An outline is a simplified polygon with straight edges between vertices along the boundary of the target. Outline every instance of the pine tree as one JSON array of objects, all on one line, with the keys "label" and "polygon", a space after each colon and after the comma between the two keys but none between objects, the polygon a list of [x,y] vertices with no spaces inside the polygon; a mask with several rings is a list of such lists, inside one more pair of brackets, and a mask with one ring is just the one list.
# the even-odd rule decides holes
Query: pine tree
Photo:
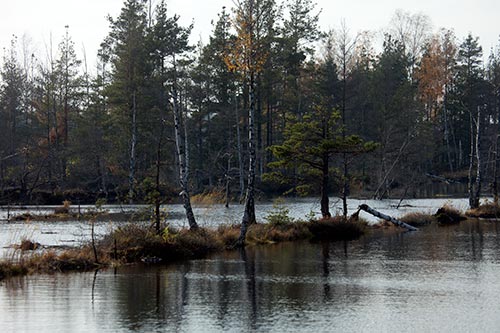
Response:
[{"label": "pine tree", "polygon": [[0,196],[3,197],[6,186],[9,184],[13,185],[15,178],[21,178],[22,173],[20,159],[22,152],[22,148],[23,139],[20,132],[21,122],[23,110],[22,96],[25,85],[25,79],[24,74],[18,62],[16,50],[17,45],[15,37],[11,42],[10,49],[6,50],[3,61],[3,66],[0,71],[0,173]]},{"label": "pine tree", "polygon": [[[469,203],[471,209],[479,207],[479,202],[481,189],[482,173],[481,138],[483,127],[484,106],[482,102],[484,90],[484,75],[482,67],[482,49],[477,40],[470,33],[460,46],[458,53],[457,85],[460,92],[459,96],[463,109],[463,116],[468,115],[469,153],[469,166],[468,181]],[[475,169],[476,175],[473,174]],[[465,117],[464,122],[467,121]]]},{"label": "pine tree", "polygon": [[[114,130],[116,137],[116,143],[121,154],[117,159],[123,159],[127,154],[128,168],[128,196],[129,202],[133,202],[135,194],[137,163],[137,153],[139,126],[141,118],[145,116],[146,106],[144,86],[148,73],[146,46],[146,31],[147,23],[144,0],[126,0],[120,14],[117,19],[109,18],[111,32],[103,44],[103,49],[108,49],[107,53],[113,66],[111,83],[105,92],[109,99],[109,106],[114,118]],[[128,140],[124,137],[122,135],[128,136]],[[115,161],[120,164],[119,160]]]},{"label": "pine tree", "polygon": [[[271,167],[279,170],[268,175],[268,178],[285,182],[289,180],[297,181],[296,175],[292,175],[292,179],[286,179],[291,175],[286,170],[297,170],[299,180],[294,189],[300,194],[309,194],[313,187],[319,186],[320,190],[321,213],[323,218],[331,217],[329,206],[329,191],[333,166],[333,157],[337,155],[346,156],[355,156],[367,153],[375,149],[376,145],[372,142],[366,142],[356,135],[346,135],[342,122],[342,116],[338,109],[339,98],[333,92],[340,91],[336,65],[332,57],[327,56],[324,61],[316,66],[314,71],[315,77],[309,84],[313,86],[315,93],[311,109],[301,118],[295,117],[288,123],[284,135],[285,139],[282,145],[275,145],[270,148],[277,161],[270,163]],[[340,172],[340,179],[334,179],[343,183],[343,172]]]},{"label": "pine tree", "polygon": [[56,82],[56,90],[58,110],[57,123],[60,130],[58,134],[61,138],[58,154],[61,161],[61,170],[62,180],[65,181],[69,172],[67,162],[70,152],[70,129],[75,120],[78,115],[79,104],[81,97],[81,87],[82,83],[79,74],[79,68],[81,61],[77,59],[74,44],[69,34],[69,27],[66,25],[66,32],[61,43],[59,45],[59,57],[55,63],[55,69],[54,73]]}]

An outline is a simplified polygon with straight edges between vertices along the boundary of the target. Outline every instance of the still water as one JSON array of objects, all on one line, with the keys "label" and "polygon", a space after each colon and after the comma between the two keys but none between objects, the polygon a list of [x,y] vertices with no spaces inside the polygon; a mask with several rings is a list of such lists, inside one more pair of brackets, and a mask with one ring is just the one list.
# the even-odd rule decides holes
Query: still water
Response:
[{"label": "still water", "polygon": [[[49,214],[54,212],[55,206],[30,206],[14,209],[0,206],[0,258],[12,258],[17,255],[12,249],[12,244],[19,244],[24,237],[40,244],[46,248],[62,246],[76,246],[89,241],[91,233],[91,227],[89,221],[14,221],[6,222],[8,215],[13,216],[28,213],[35,215]],[[396,217],[401,216],[409,212],[416,212],[433,213],[445,204],[449,204],[461,210],[465,210],[468,205],[467,199],[416,199],[403,201],[398,209],[396,207],[400,204],[400,200],[359,200],[353,199],[348,201],[349,214],[355,212],[360,204],[364,203],[386,214]],[[240,223],[244,209],[244,205],[231,205],[228,209],[222,205],[194,205],[194,211],[198,224],[203,227],[217,227],[218,225]],[[312,214],[320,217],[320,199],[306,198],[300,200],[294,199],[285,201],[283,205],[287,208],[291,217],[298,219],[304,219]],[[187,226],[183,205],[166,205],[161,207],[167,214],[166,222],[174,226]],[[277,209],[272,202],[261,202],[256,205],[256,217],[258,222],[264,222],[267,215]],[[96,222],[95,229],[97,235],[103,235],[129,221],[104,221]],[[152,207],[138,205],[130,206],[109,205],[104,207],[105,211],[112,213],[144,210]],[[330,207],[332,214],[341,214],[342,202],[336,198],[332,198]],[[379,219],[361,211],[361,217],[375,224]],[[96,208],[93,206],[81,206],[81,212]],[[76,213],[77,207],[71,207]]]},{"label": "still water", "polygon": [[31,276],[6,280],[0,283],[0,332],[173,332],[268,331],[308,332],[500,332],[500,248],[499,227],[495,222],[467,221],[452,227],[428,227],[413,233],[390,233],[378,230],[356,241],[325,244],[302,242],[248,248],[243,252],[231,252],[214,255],[209,258],[161,266],[138,265],[87,273]]}]

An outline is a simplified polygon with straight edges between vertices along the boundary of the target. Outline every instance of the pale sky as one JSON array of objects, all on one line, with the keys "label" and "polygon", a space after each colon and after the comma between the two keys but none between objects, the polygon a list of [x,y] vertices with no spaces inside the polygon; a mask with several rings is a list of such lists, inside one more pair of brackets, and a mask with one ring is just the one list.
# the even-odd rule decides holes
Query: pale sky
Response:
[{"label": "pale sky", "polygon": [[[124,0],[0,0],[0,49],[8,46],[14,33],[20,40],[23,35],[28,35],[36,55],[43,57],[52,37],[54,51],[64,33],[64,26],[69,24],[69,30],[80,56],[85,45],[89,67],[94,65],[96,53],[100,43],[109,31],[109,25],[106,19],[107,14],[116,17],[119,13]],[[337,27],[343,18],[352,33],[364,30],[379,31],[387,27],[396,9],[401,9],[414,13],[423,13],[431,18],[434,30],[441,27],[454,29],[458,38],[462,39],[470,32],[479,37],[486,58],[491,48],[499,44],[500,26],[500,0],[455,1],[449,0],[414,0],[410,1],[386,0],[316,0],[318,9],[321,8],[320,24],[323,30]],[[232,7],[232,0],[166,0],[170,16],[174,13],[180,15],[182,24],[186,25],[194,21],[192,41],[196,42],[201,38],[205,43],[212,29],[211,20],[217,21],[217,15],[223,6]],[[160,0],[152,0],[154,4]]]}]

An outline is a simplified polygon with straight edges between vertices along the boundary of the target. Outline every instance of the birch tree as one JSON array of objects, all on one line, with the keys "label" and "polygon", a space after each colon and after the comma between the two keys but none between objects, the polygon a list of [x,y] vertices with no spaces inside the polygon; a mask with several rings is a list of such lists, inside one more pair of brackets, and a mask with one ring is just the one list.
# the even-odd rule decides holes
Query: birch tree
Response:
[{"label": "birch tree", "polygon": [[249,159],[248,180],[246,193],[244,214],[242,220],[241,231],[237,243],[238,246],[244,246],[246,234],[249,225],[256,222],[255,215],[255,182],[256,160],[255,121],[255,112],[256,102],[255,98],[256,88],[256,77],[262,70],[267,58],[268,53],[265,47],[264,37],[268,26],[268,20],[271,19],[274,6],[274,1],[270,0],[237,0],[235,3],[233,23],[233,27],[236,31],[236,37],[231,45],[230,45],[225,58],[228,68],[239,73],[244,81],[248,84],[249,90],[248,131],[248,141]]},{"label": "birch tree", "polygon": [[188,153],[188,145],[186,125],[183,119],[179,93],[179,57],[183,57],[191,48],[188,44],[189,36],[193,26],[182,27],[178,24],[179,16],[175,15],[170,18],[167,14],[166,3],[162,0],[157,9],[157,19],[153,29],[153,33],[152,37],[155,63],[159,69],[161,84],[166,87],[173,114],[177,161],[179,173],[179,183],[181,190],[180,195],[182,199],[190,229],[197,229],[198,227],[191,205],[189,186]]}]

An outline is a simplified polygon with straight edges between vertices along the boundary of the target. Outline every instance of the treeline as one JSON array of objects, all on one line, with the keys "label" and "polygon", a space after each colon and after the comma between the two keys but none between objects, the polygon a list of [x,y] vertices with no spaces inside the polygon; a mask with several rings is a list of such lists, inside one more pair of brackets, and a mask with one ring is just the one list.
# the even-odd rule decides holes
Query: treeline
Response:
[{"label": "treeline", "polygon": [[[95,67],[78,58],[68,29],[54,53],[49,49],[46,62],[35,54],[21,51],[16,38],[5,53],[0,74],[0,203],[26,202],[59,203],[64,198],[92,203],[99,198],[127,202],[162,202],[175,199],[179,192],[201,193],[227,187],[234,199],[243,199],[250,164],[254,164],[256,190],[265,194],[300,193],[318,193],[321,186],[332,193],[371,195],[380,198],[413,191],[430,179],[425,174],[438,176],[447,181],[467,181],[472,203],[489,187],[497,197],[500,101],[500,50],[492,51],[486,63],[477,37],[470,35],[461,40],[450,30],[431,31],[429,19],[423,15],[397,11],[385,33],[382,51],[375,52],[375,34],[368,32],[353,34],[343,23],[339,29],[323,32],[318,25],[319,10],[311,0],[237,0],[231,9],[221,9],[208,43],[191,46],[189,40],[192,26],[183,27],[162,0],[151,16],[144,0],[126,0],[118,18],[109,18],[110,30],[100,49]],[[336,140],[328,149],[326,173],[331,176],[316,186],[309,186],[320,178],[315,160],[306,160],[327,145],[325,131]],[[303,147],[300,161],[286,154]],[[314,129],[303,124],[314,124],[320,132],[316,138]],[[376,143],[361,150],[362,143]]]}]

